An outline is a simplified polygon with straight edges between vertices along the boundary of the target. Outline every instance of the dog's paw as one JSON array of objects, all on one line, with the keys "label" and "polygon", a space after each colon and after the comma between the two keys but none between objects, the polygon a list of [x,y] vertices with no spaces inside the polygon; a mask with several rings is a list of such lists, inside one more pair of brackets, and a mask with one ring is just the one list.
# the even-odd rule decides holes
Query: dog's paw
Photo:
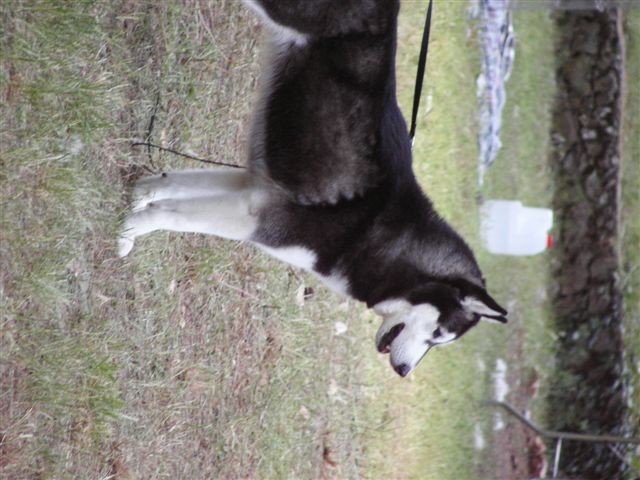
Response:
[{"label": "dog's paw", "polygon": [[164,173],[140,178],[136,182],[132,192],[132,211],[135,212],[144,209],[151,203],[162,198],[162,193],[170,184],[167,173]]},{"label": "dog's paw", "polygon": [[128,255],[132,250],[134,245],[135,239],[133,220],[135,214],[131,212],[125,218],[118,240],[118,253],[119,257],[124,257]]},{"label": "dog's paw", "polygon": [[126,235],[126,232],[123,232],[118,240],[118,253],[119,257],[125,257],[130,253],[133,248],[134,244],[134,237]]},{"label": "dog's paw", "polygon": [[132,195],[132,203],[131,207],[133,212],[141,210],[148,206],[148,205],[156,199],[155,190],[149,184],[149,182],[146,182],[141,179],[136,184],[133,190]]}]

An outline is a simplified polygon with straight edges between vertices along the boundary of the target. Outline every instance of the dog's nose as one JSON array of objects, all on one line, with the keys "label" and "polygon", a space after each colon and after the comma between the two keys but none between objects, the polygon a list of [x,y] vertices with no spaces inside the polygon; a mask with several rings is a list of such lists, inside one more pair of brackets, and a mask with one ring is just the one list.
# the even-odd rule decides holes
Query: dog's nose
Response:
[{"label": "dog's nose", "polygon": [[392,367],[401,377],[405,377],[408,374],[411,369],[409,365],[403,363]]}]

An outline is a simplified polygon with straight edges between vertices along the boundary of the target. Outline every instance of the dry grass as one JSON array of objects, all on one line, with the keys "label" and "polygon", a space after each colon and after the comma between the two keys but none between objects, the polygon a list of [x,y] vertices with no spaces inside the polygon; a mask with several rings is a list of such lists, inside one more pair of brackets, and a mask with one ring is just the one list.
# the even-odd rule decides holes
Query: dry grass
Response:
[{"label": "dry grass", "polygon": [[[134,0],[113,4],[97,2],[3,2],[2,139],[2,306],[0,426],[2,460],[0,464],[4,478],[221,478],[352,477],[360,475],[362,448],[358,441],[369,422],[360,418],[365,380],[356,377],[360,360],[354,325],[360,322],[361,308],[337,299],[312,282],[316,295],[300,304],[296,294],[308,279],[244,246],[199,236],[158,234],[140,242],[132,256],[122,261],[115,256],[118,221],[126,207],[128,186],[143,169],[184,168],[184,161],[163,154],[130,149],[130,142],[143,139],[228,162],[241,162],[247,117],[257,72],[258,23],[235,1],[169,4]],[[347,334],[335,335],[333,318],[351,324]]]},{"label": "dry grass", "polygon": [[[138,242],[132,255],[124,260],[115,257],[115,241],[131,182],[146,169],[185,168],[185,161],[156,151],[131,150],[131,141],[146,140],[227,162],[241,162],[249,110],[256,81],[259,26],[236,0],[164,2],[142,1],[26,1],[1,2],[0,132],[2,145],[2,227],[0,231],[0,301],[2,308],[0,339],[0,474],[5,478],[379,478],[472,478],[476,461],[471,445],[474,425],[490,415],[474,406],[489,391],[490,371],[478,371],[479,360],[492,361],[508,337],[486,324],[457,345],[431,354],[410,380],[399,380],[372,346],[377,320],[360,305],[338,298],[310,278],[269,259],[249,247],[195,235],[155,234]],[[436,12],[425,95],[432,95],[434,108],[429,114],[423,98],[423,122],[418,131],[416,169],[441,212],[476,243],[475,185],[475,45],[466,35],[465,2],[441,2]],[[399,61],[400,99],[407,113],[426,2],[404,2]],[[298,293],[306,286],[315,289],[312,298],[300,302]],[[347,333],[335,334],[335,321],[347,323]]]}]

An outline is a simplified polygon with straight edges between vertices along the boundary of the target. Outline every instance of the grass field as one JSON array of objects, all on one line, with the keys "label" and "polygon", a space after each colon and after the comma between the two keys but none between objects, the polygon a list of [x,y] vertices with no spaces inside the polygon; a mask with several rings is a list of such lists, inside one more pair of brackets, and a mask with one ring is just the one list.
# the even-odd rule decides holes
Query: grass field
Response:
[{"label": "grass field", "polygon": [[[623,26],[625,31],[627,64],[625,114],[623,122],[622,205],[621,203],[622,231],[621,245],[623,266],[621,279],[625,298],[625,338],[632,385],[633,418],[635,425],[640,425],[640,220],[640,189],[640,94],[637,81],[640,76],[640,14],[637,10],[628,12]],[[640,471],[640,450],[636,450],[637,454],[632,462],[636,473]],[[640,434],[636,426],[636,435]]]},{"label": "grass field", "polygon": [[[504,348],[515,339],[546,375],[553,336],[546,327],[545,257],[520,261],[491,257],[478,249],[475,80],[479,60],[474,35],[468,32],[467,2],[439,2],[435,13],[421,120],[415,148],[417,175],[440,211],[476,247],[492,293],[512,310],[511,326],[482,325],[452,347],[432,352],[408,379],[399,379],[373,345],[378,320],[362,306],[328,292],[312,278],[272,260],[250,247],[195,235],[155,234],[138,242],[132,255],[123,260],[115,255],[117,234],[132,180],[148,170],[194,167],[178,157],[130,147],[132,141],[146,140],[226,162],[240,163],[257,72],[260,31],[256,21],[235,1],[144,2],[64,1],[0,2],[2,50],[0,120],[2,179],[0,381],[0,474],[6,478],[391,478],[452,479],[479,478],[480,455],[472,445],[477,424],[490,442],[493,412],[478,405],[492,394],[492,370],[497,358],[513,359],[509,380],[518,382],[520,353]],[[548,105],[537,98],[552,98],[551,22],[543,11],[517,14],[518,50],[505,113],[504,149],[485,181],[484,197],[510,197],[543,207],[550,196],[547,180]],[[400,102],[408,115],[426,2],[403,2],[398,59]],[[307,300],[302,297],[306,286],[316,292]]]}]

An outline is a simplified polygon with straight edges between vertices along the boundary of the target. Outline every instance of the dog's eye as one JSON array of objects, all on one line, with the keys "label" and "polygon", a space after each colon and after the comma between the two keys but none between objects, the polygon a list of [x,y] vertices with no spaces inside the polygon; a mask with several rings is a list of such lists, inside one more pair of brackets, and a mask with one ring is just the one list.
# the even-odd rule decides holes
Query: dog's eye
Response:
[{"label": "dog's eye", "polygon": [[432,338],[434,339],[440,337],[442,335],[440,327],[438,327],[433,331]]}]

